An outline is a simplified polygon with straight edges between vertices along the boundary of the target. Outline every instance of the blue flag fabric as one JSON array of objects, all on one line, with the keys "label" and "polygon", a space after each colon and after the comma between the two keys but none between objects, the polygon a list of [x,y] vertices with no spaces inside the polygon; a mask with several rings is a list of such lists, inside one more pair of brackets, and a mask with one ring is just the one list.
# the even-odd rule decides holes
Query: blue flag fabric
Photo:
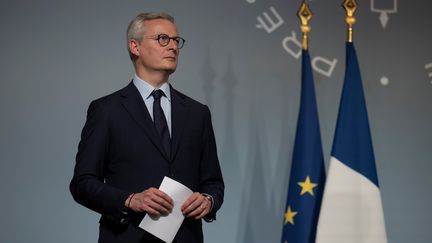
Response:
[{"label": "blue flag fabric", "polygon": [[337,122],[332,151],[332,156],[344,162],[345,164],[366,177],[378,187],[378,181],[373,150],[366,105],[357,56],[353,43],[347,43],[346,50],[347,54],[345,80],[341,98]]},{"label": "blue flag fabric", "polygon": [[316,243],[387,243],[382,204],[375,163],[367,112],[361,77],[357,57],[353,43],[346,43],[346,66],[345,77],[334,140],[320,213],[316,239]]},{"label": "blue flag fabric", "polygon": [[302,57],[302,74],[301,97],[293,155],[286,206],[284,216],[282,238],[281,243],[313,243],[315,240],[315,236],[321,201],[325,179],[325,172],[318,115],[316,101],[313,76],[309,54],[307,50],[303,50]]}]

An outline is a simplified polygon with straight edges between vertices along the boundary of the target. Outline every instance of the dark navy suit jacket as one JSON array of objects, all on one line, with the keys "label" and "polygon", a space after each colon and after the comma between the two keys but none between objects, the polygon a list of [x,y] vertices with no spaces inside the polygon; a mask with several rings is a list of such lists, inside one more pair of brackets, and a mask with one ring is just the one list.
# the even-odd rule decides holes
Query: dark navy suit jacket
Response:
[{"label": "dark navy suit jacket", "polygon": [[[81,135],[73,178],[70,184],[71,193],[77,202],[101,214],[99,241],[104,243],[125,242],[129,243],[148,242],[162,242],[137,226],[145,215],[132,212],[124,208],[124,203],[129,195],[134,192],[140,192],[151,187],[158,188],[164,176],[168,176],[190,188],[192,191],[206,193],[212,196],[214,200],[214,205],[209,217],[215,219],[216,211],[222,206],[224,191],[224,184],[218,159],[210,112],[208,107],[190,98],[170,87],[171,92],[172,128],[172,145],[170,158],[165,154],[162,143],[142,98],[134,84],[130,82],[128,86],[114,93],[91,102],[88,110],[86,122]],[[203,243],[202,220],[185,219],[175,238],[175,243]]]}]

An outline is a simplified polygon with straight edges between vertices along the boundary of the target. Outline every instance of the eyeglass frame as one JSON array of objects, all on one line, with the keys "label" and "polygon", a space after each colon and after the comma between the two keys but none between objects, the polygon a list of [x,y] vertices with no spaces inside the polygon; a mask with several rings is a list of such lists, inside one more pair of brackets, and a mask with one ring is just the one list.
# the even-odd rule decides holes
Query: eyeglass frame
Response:
[{"label": "eyeglass frame", "polygon": [[[159,35],[151,36],[146,36],[142,38],[157,40],[160,46],[165,47],[169,44],[172,39],[175,45],[176,45],[178,49],[181,49],[184,45],[186,41],[185,39],[179,36],[170,37],[169,35],[165,34],[157,34]],[[168,38],[168,41],[165,43],[163,42],[163,38]]]}]

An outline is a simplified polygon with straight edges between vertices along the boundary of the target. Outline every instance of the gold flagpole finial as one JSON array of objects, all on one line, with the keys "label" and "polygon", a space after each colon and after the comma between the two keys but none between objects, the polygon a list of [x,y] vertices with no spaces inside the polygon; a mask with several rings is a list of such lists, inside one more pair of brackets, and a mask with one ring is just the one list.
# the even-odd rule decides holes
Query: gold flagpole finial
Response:
[{"label": "gold flagpole finial", "polygon": [[347,23],[348,27],[348,42],[352,42],[353,40],[353,29],[352,27],[353,25],[356,21],[354,14],[358,6],[357,2],[354,0],[344,0],[344,1],[342,5],[346,12],[346,16],[345,21]]},{"label": "gold flagpole finial", "polygon": [[302,46],[303,49],[306,50],[308,49],[308,35],[307,37],[308,31],[309,33],[311,29],[309,25],[309,22],[312,17],[312,13],[308,5],[305,0],[303,0],[303,1],[297,13],[297,15],[299,18],[301,22],[301,32],[303,33]]}]

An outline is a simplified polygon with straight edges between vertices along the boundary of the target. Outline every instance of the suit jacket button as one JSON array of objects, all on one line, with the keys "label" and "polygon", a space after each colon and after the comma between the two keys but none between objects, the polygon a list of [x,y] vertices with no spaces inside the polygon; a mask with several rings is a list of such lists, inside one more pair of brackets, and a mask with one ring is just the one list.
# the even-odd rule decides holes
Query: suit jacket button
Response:
[{"label": "suit jacket button", "polygon": [[168,177],[173,178],[174,178],[174,171],[170,170],[168,174]]}]

